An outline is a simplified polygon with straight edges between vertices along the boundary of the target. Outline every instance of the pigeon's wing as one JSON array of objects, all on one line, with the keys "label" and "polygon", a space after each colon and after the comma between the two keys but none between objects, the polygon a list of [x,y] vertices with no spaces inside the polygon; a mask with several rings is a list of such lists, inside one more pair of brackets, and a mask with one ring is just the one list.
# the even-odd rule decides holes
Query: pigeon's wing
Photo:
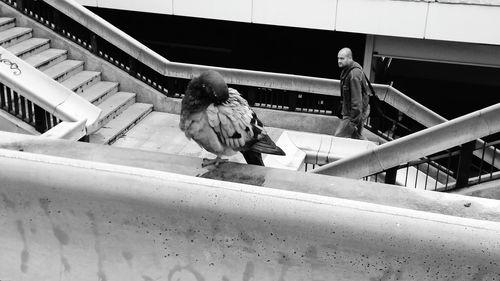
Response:
[{"label": "pigeon's wing", "polygon": [[239,105],[237,103],[229,101],[220,105],[211,104],[206,111],[208,119],[208,122],[218,136],[222,143],[236,150],[242,150],[253,138],[253,132],[250,125],[251,119],[251,111],[248,107]]},{"label": "pigeon's wing", "polygon": [[219,137],[222,143],[230,147],[235,150],[244,151],[253,151],[262,153],[284,155],[284,152],[272,141],[263,128],[262,123],[257,117],[254,111],[248,105],[247,101],[241,97],[237,91],[233,89],[229,89],[229,97],[227,101],[220,105],[210,105],[207,109],[208,122],[213,128],[216,133]]},{"label": "pigeon's wing", "polygon": [[207,113],[204,111],[200,111],[202,112],[195,113],[188,116],[184,122],[186,123],[184,132],[188,139],[192,139],[198,144],[206,150],[219,156],[224,155],[228,156],[233,154],[237,152],[222,143],[221,142],[219,137],[212,127],[209,122]]}]

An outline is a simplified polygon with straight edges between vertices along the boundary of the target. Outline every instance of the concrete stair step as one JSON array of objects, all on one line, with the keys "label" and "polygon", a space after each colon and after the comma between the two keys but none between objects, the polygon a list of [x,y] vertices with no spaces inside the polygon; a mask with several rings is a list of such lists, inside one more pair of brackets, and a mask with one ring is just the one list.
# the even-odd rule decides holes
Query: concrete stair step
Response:
[{"label": "concrete stair step", "polygon": [[11,28],[15,27],[15,18],[5,17],[0,17],[0,32]]},{"label": "concrete stair step", "polygon": [[[172,154],[203,158],[215,158],[215,155],[208,152],[203,149],[192,140],[188,140],[183,132],[179,128],[179,115],[162,112],[154,111],[149,114],[140,122],[130,129],[126,134],[115,141],[112,146],[138,149],[143,150],[155,151]],[[223,157],[235,162],[246,163],[241,153],[238,153],[230,157]],[[265,128],[270,130],[270,127]]]},{"label": "concrete stair step", "polygon": [[[198,146],[199,150],[203,150],[193,141],[189,141],[184,134],[179,128],[179,116],[180,115],[162,112],[154,111],[149,114],[139,123],[126,133],[127,134],[118,139],[112,144],[113,146],[155,151],[160,151],[163,153],[167,153],[180,155],[186,146],[193,145],[196,150],[196,146]],[[190,156],[199,156],[196,153]]]},{"label": "concrete stair step", "polygon": [[46,50],[32,56],[28,57],[24,59],[25,61],[41,71],[42,71],[67,59],[67,50],[50,48]]},{"label": "concrete stair step", "polygon": [[99,122],[101,126],[108,123],[111,120],[123,112],[128,107],[135,103],[135,99],[136,95],[135,93],[123,92],[117,92],[104,100],[97,106],[102,110]]},{"label": "concrete stair step", "polygon": [[83,71],[84,62],[83,61],[73,60],[65,60],[43,71],[44,73],[55,80],[60,82],[65,80],[71,76],[75,75],[80,72]]},{"label": "concrete stair step", "polygon": [[50,40],[45,38],[31,38],[11,46],[6,49],[15,55],[23,59],[30,56],[34,55],[50,48]]},{"label": "concrete stair step", "polygon": [[101,81],[101,72],[91,71],[84,71],[86,70],[79,72],[72,76],[61,82],[62,85],[73,91],[77,93],[82,93],[84,90],[98,82]]},{"label": "concrete stair step", "polygon": [[126,108],[123,112],[114,119],[110,121],[94,134],[90,135],[90,143],[111,144],[123,135],[134,126],[138,123],[146,116],[152,111],[153,107],[151,104],[139,103],[133,103],[130,107]]},{"label": "concrete stair step", "polygon": [[79,95],[95,105],[98,105],[104,100],[108,97],[118,92],[119,83],[115,82],[105,81],[100,81],[85,90]]},{"label": "concrete stair step", "polygon": [[33,33],[31,28],[21,27],[14,27],[0,32],[0,46],[5,47],[3,48],[9,47],[19,42],[23,41],[32,37]]}]

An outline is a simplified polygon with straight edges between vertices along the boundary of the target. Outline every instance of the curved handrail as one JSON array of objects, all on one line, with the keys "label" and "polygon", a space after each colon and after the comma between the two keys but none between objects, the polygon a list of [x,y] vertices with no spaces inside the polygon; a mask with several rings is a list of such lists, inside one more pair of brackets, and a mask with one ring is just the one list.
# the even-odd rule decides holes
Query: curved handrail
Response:
[{"label": "curved handrail", "polygon": [[[189,79],[207,69],[213,69],[221,72],[229,84],[241,85],[312,93],[335,96],[340,96],[340,80],[296,75],[216,67],[194,64],[171,62],[146,46],[72,0],[61,1],[55,0],[43,0],[48,4],[71,18],[106,40],[164,76]],[[428,109],[391,86],[380,84],[373,84],[376,94],[384,101],[410,117],[428,127],[444,122],[447,120]]]},{"label": "curved handrail", "polygon": [[[306,92],[334,96],[340,96],[340,80],[295,75],[217,67],[173,62],[169,61],[146,46],[72,0],[61,1],[55,0],[43,0],[48,4],[71,18],[124,51],[131,56],[164,76],[189,79],[207,69],[214,69],[221,73],[229,84],[241,85],[301,92]],[[427,108],[391,86],[380,84],[373,84],[377,96],[383,101],[414,120],[427,127],[431,127],[447,121],[445,118]],[[488,151],[488,156],[492,154]]]},{"label": "curved handrail", "polygon": [[97,107],[51,78],[47,76],[32,66],[0,46],[0,64],[0,80],[8,87],[12,89],[45,110],[63,121],[79,121],[86,120],[85,124],[87,135],[97,130],[99,125],[98,120],[102,110]]},{"label": "curved handrail", "polygon": [[[61,1],[55,0],[43,0],[48,4],[71,18],[106,40],[164,76],[189,79],[207,69],[214,69],[221,73],[229,84],[250,86],[320,94],[334,96],[340,96],[340,80],[287,74],[217,67],[203,65],[171,62],[127,34],[72,0]],[[391,86],[380,84],[373,84],[376,94],[384,101],[410,117],[428,127],[444,122],[447,120],[428,109]]]},{"label": "curved handrail", "polygon": [[[72,0],[61,1],[55,0],[43,0],[48,4],[79,23],[102,38],[124,51],[132,57],[164,76],[189,79],[207,69],[214,69],[222,73],[226,80],[230,84],[303,92],[334,96],[340,96],[340,80],[285,74],[217,67],[193,64],[171,62],[93,13]],[[447,120],[399,91],[391,86],[379,84],[373,84],[377,96],[383,101],[396,109],[410,118],[427,127],[431,127],[444,122]],[[492,153],[488,150],[486,156],[493,159]]]},{"label": "curved handrail", "polygon": [[471,113],[398,139],[384,144],[372,149],[354,156],[336,161],[313,170],[310,172],[353,178],[360,178],[380,172],[421,157],[424,155],[429,155],[449,148],[455,146],[463,144],[494,133],[500,132],[500,103]]},{"label": "curved handrail", "polygon": [[149,48],[85,8],[73,0],[60,1],[56,0],[43,0],[48,4],[84,26],[93,32],[127,53],[134,58],[165,76],[189,79],[207,69],[213,69],[221,72],[229,84],[245,85],[287,90],[339,96],[339,81],[328,79],[303,76],[245,70],[207,66],[203,65],[171,62],[161,56]]},{"label": "curved handrail", "polygon": [[431,127],[444,122],[448,121],[448,120],[407,96],[398,90],[391,86],[385,85],[380,85],[374,84],[374,89],[378,97],[385,102],[398,110],[414,120],[427,127]]}]

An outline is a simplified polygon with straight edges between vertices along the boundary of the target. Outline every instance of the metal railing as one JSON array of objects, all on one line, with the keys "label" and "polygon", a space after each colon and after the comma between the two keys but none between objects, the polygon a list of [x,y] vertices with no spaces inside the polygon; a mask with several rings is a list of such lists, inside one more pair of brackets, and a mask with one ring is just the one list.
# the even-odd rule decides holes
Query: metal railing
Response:
[{"label": "metal railing", "polygon": [[[19,93],[9,86],[1,82],[0,83],[0,108],[35,128],[39,133],[44,133],[62,121],[36,104],[30,99]],[[6,71],[11,75],[8,76],[19,76],[23,73],[15,61],[11,60],[12,58],[5,54],[6,50],[2,49],[0,55],[0,63],[5,67],[10,69]]]},{"label": "metal railing", "polygon": [[32,66],[0,46],[0,108],[17,117],[35,128],[38,132],[43,133],[49,131],[63,121],[83,121],[84,129],[84,133],[91,133],[98,129],[99,124],[98,121],[101,110],[86,100],[49,77],[43,74]]},{"label": "metal railing", "polygon": [[[423,172],[427,180],[432,173],[436,173],[435,180],[440,181],[440,173],[445,173],[447,178],[451,176],[456,187],[462,187],[468,185],[471,171],[478,170],[477,178],[485,178],[484,169],[489,169],[491,174],[490,178],[493,178],[493,173],[497,171],[495,162],[498,152],[496,147],[498,143],[500,128],[500,103],[452,120],[379,146],[366,152],[325,165],[314,170],[311,172],[354,178],[363,178],[375,175],[375,180],[383,173],[392,179],[384,181],[394,184],[397,171],[405,167],[411,167],[417,178],[419,173]],[[435,183],[436,189],[450,189],[448,178],[444,184]],[[482,142],[478,147],[476,139],[487,137],[490,142]],[[474,159],[473,155],[481,155],[482,157]],[[492,152],[491,158],[487,157],[487,153]],[[422,159],[422,155],[430,155]],[[452,148],[460,145],[459,149]],[[408,179],[409,172],[404,178]],[[426,181],[424,188],[428,187]]]},{"label": "metal railing", "polygon": [[[171,62],[156,53],[149,48],[118,29],[72,0],[65,1],[47,0],[41,1],[19,0],[0,0],[26,15],[34,19],[107,61],[120,68],[124,71],[170,97],[181,97],[189,80],[194,76],[207,69],[213,69],[221,72],[230,86],[238,89],[252,106],[281,110],[329,115],[339,115],[340,97],[339,80],[275,73],[226,68]],[[433,117],[433,113],[390,86],[373,84],[377,95],[391,108],[395,108],[394,113],[387,113],[385,117],[374,122],[371,127],[377,132],[379,124],[383,131],[396,125],[406,126],[397,120],[399,112],[411,119],[423,119],[425,124],[429,114]]]},{"label": "metal railing", "polygon": [[[181,97],[187,82],[194,76],[207,69],[214,69],[222,73],[229,84],[240,91],[252,106],[281,110],[330,115],[337,115],[340,102],[339,80],[225,68],[170,62],[139,42],[73,1],[64,1],[48,0],[40,1],[18,0],[0,0],[26,15],[34,19],[114,65],[131,75],[170,97]],[[446,119],[431,111],[391,86],[373,84],[376,94],[383,102],[383,116],[372,117],[367,128],[389,140],[410,134],[446,121]],[[491,149],[485,154],[491,158]]]},{"label": "metal railing", "polygon": [[[26,0],[0,0],[41,23],[107,61],[120,68],[124,71],[170,97],[181,97],[189,80],[194,76],[207,69],[213,69],[221,72],[230,86],[239,90],[252,106],[280,110],[328,115],[338,115],[340,107],[340,84],[339,80],[275,73],[226,68],[171,62],[109,23],[72,0],[63,1],[51,0],[36,1]],[[368,129],[390,140],[397,133],[405,135],[445,121],[442,117],[429,110],[391,86],[374,84],[375,93],[383,102],[384,116],[372,118]]]},{"label": "metal railing", "polygon": [[28,99],[2,83],[0,83],[0,108],[35,128],[37,132],[44,133],[59,123],[60,120]]},{"label": "metal railing", "polygon": [[[438,191],[446,191],[495,180],[500,179],[499,169],[495,167],[495,157],[491,159],[485,159],[485,152],[491,149],[495,155],[500,153],[498,147],[500,140],[488,142],[479,145],[474,141],[416,160],[405,163],[384,171],[364,178],[367,180],[381,181],[391,184],[396,184],[419,189]],[[483,156],[480,158],[476,158],[471,155],[475,152]]]}]

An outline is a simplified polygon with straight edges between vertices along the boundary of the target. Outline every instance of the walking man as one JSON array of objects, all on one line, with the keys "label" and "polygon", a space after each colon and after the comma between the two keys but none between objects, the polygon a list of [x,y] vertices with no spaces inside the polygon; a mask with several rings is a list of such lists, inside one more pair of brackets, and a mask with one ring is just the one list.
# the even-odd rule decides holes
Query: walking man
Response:
[{"label": "walking man", "polygon": [[357,139],[366,139],[362,134],[364,124],[370,112],[368,91],[367,87],[368,83],[362,69],[361,65],[353,60],[352,51],[348,48],[342,48],[338,54],[338,65],[341,69],[340,84],[342,102],[342,109],[341,111],[342,119],[335,133],[335,136]]}]

